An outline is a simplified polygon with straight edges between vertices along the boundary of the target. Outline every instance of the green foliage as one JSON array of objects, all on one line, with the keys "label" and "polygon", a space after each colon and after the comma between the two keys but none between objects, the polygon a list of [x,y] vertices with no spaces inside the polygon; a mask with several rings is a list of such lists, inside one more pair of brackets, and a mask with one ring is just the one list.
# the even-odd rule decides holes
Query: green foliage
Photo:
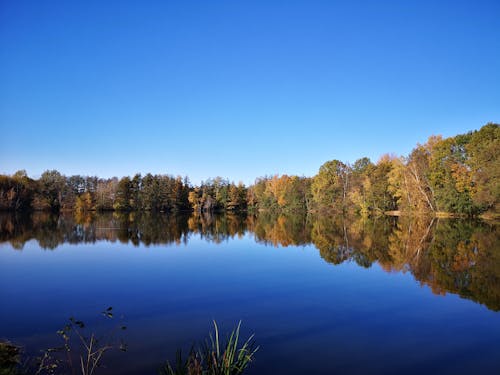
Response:
[{"label": "green foliage", "polygon": [[481,129],[470,134],[470,140],[465,147],[469,157],[466,162],[467,166],[469,167],[473,186],[472,191],[472,199],[474,203],[481,210],[491,210],[498,214],[500,210],[500,128],[499,124],[489,123],[481,128]]},{"label": "green foliage", "polygon": [[465,149],[467,142],[470,137],[462,136],[458,136],[453,138],[448,138],[444,140],[438,139],[432,146],[432,152],[430,157],[429,170],[429,178],[433,191],[438,211],[441,211],[468,214],[472,214],[474,210],[471,193],[473,187],[469,169],[466,165],[467,156]]},{"label": "green foliage", "polygon": [[352,167],[352,171],[353,175],[359,175],[359,176],[363,175],[367,175],[373,167],[373,163],[371,161],[368,157],[364,157],[355,161]]},{"label": "green foliage", "polygon": [[199,187],[195,187],[189,191],[187,200],[194,211],[199,212],[239,211],[246,210],[247,206],[247,189],[241,182],[237,185],[227,180],[217,176],[216,178],[203,181]]},{"label": "green foliage", "polygon": [[253,335],[249,337],[246,341],[240,344],[240,333],[241,321],[231,332],[224,342],[220,340],[218,326],[214,320],[214,333],[210,334],[210,338],[197,350],[191,349],[190,353],[187,359],[182,359],[181,350],[177,351],[177,358],[174,367],[168,362],[164,367],[160,369],[160,374],[167,375],[235,375],[242,374],[248,367],[252,361],[258,349],[253,342]]},{"label": "green foliage", "polygon": [[115,202],[114,200],[113,208],[118,211],[128,211],[132,209],[131,204],[131,181],[129,177],[123,177],[118,183],[116,191]]},{"label": "green foliage", "polygon": [[338,160],[333,160],[325,163],[321,166],[318,173],[313,179],[311,186],[312,199],[317,209],[325,209],[342,210],[346,209],[349,183],[349,178],[350,170],[349,166]]},{"label": "green foliage", "polygon": [[367,189],[367,197],[371,211],[379,214],[388,211],[397,209],[395,200],[389,190],[389,175],[393,167],[392,159],[387,156],[383,156],[373,168],[368,169],[366,175],[369,181],[369,186]]},{"label": "green foliage", "polygon": [[36,199],[41,208],[46,208],[53,211],[59,211],[62,205],[63,199],[68,192],[66,188],[65,179],[57,170],[50,170],[43,173],[38,181],[38,190],[36,193]]}]

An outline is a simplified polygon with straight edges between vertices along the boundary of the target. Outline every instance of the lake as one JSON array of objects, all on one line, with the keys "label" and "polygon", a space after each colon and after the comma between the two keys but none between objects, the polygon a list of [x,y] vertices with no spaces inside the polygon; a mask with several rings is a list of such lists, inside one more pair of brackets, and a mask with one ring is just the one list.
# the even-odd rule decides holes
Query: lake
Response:
[{"label": "lake", "polygon": [[[177,347],[187,351],[192,343],[204,340],[213,328],[212,320],[216,320],[222,331],[229,332],[241,319],[243,338],[253,333],[260,348],[247,374],[493,374],[500,370],[500,245],[498,224],[464,220],[383,218],[373,220],[333,216],[259,214],[258,216],[137,214],[59,215],[36,213],[29,215],[0,214],[0,336],[23,346],[27,356],[35,357],[41,349],[62,345],[56,332],[72,317],[85,321],[87,331],[104,332],[118,325],[126,325],[127,329],[119,333],[128,346],[128,352],[112,351],[106,354],[100,374],[155,374],[163,362],[174,359]],[[114,318],[106,320],[100,313],[112,305]]]}]

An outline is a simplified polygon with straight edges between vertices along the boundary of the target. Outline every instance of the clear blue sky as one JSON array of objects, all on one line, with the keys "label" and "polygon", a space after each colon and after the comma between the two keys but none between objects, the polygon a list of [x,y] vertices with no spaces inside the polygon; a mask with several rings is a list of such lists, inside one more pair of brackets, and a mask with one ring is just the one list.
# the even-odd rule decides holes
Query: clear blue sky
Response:
[{"label": "clear blue sky", "polygon": [[257,176],[279,173],[313,176],[324,161],[335,159],[351,162],[365,155],[376,161],[383,152],[407,155],[417,142],[424,143],[430,134],[454,135],[479,128],[487,122],[500,122],[500,1],[247,1],[42,1],[0,0],[0,174],[23,169],[36,178],[46,169],[56,169],[66,174],[118,176],[149,172],[188,175],[193,183],[218,175],[250,184]]}]

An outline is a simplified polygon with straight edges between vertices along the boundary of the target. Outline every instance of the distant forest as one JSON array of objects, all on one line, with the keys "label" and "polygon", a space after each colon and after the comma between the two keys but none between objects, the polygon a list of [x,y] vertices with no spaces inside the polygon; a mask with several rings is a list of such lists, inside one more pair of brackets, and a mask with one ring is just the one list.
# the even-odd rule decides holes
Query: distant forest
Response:
[{"label": "distant forest", "polygon": [[355,211],[367,217],[390,213],[413,214],[439,214],[443,213],[467,216],[476,216],[484,213],[498,217],[500,190],[499,178],[500,172],[500,130],[498,124],[489,123],[479,130],[447,138],[432,135],[425,144],[418,144],[406,158],[385,154],[374,164],[369,158],[363,157],[351,164],[336,160],[326,161],[314,177],[279,175],[257,178],[254,184],[249,187],[218,177],[204,181],[198,186],[194,186],[185,178],[168,175],[137,174],[131,177],[105,179],[79,175],[65,176],[55,170],[45,171],[38,180],[28,177],[25,171],[19,171],[12,175],[0,175],[0,210],[20,211],[27,210],[43,210],[50,211],[73,210],[78,212],[95,211],[148,211],[171,212],[192,210],[197,211],[333,211],[340,212]]}]

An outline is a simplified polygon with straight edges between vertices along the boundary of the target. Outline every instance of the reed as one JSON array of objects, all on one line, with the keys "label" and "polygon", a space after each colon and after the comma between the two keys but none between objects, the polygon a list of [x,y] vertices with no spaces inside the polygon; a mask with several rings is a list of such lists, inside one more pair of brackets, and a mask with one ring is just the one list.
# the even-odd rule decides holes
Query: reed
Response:
[{"label": "reed", "polygon": [[242,374],[248,367],[253,360],[256,352],[258,351],[259,347],[255,345],[252,334],[247,340],[240,344],[240,336],[241,320],[238,324],[231,332],[224,341],[221,341],[218,324],[213,320],[214,328],[214,332],[210,336],[198,350],[191,348],[190,352],[187,358],[183,360],[181,350],[177,351],[176,361],[174,367],[168,361],[160,371],[160,375],[235,375]]}]

